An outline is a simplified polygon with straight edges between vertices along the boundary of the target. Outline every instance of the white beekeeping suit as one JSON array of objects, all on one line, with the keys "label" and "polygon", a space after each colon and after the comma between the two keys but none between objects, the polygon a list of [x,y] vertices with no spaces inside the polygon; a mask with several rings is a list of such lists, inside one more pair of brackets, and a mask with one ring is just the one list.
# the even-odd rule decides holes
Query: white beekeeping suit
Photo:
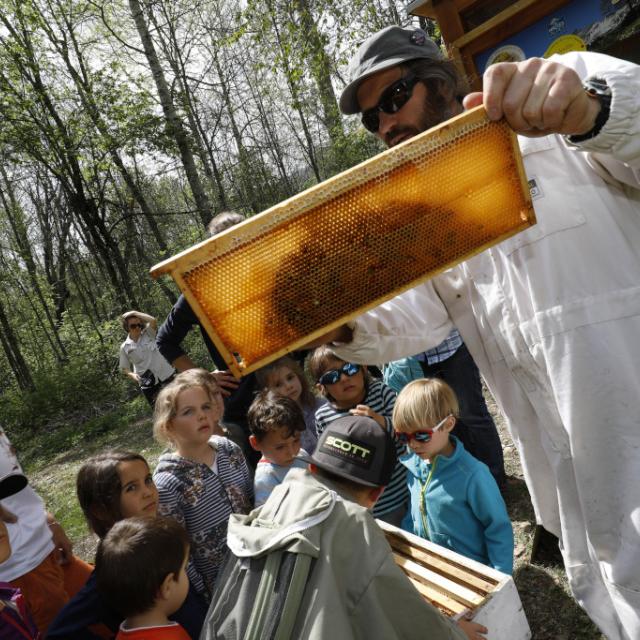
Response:
[{"label": "white beekeeping suit", "polygon": [[504,414],[519,450],[538,521],[559,536],[573,594],[609,639],[640,639],[640,234],[640,66],[598,54],[576,53],[555,58],[582,76],[604,79],[613,91],[610,117],[598,136],[573,147],[560,135],[520,139],[526,172],[533,185],[537,225],[360,317],[354,324],[354,341],[336,348],[341,358],[362,363],[395,360],[438,344],[449,318],[458,328]]}]

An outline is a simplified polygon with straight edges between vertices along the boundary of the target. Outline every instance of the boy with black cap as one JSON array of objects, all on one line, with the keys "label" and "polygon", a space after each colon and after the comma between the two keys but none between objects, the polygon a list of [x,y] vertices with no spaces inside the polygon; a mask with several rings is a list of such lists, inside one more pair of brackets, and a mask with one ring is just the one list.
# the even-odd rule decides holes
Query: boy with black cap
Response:
[{"label": "boy with black cap", "polygon": [[385,537],[368,510],[375,502],[390,479],[395,461],[395,448],[391,437],[370,418],[362,416],[346,416],[333,421],[321,435],[313,455],[305,457],[311,472],[284,482],[275,488],[266,503],[246,516],[235,514],[230,517],[227,542],[232,554],[221,573],[200,640],[258,637],[304,638],[308,640],[330,638],[431,639],[482,638],[487,629],[464,620],[461,628],[426,603],[394,561]]}]

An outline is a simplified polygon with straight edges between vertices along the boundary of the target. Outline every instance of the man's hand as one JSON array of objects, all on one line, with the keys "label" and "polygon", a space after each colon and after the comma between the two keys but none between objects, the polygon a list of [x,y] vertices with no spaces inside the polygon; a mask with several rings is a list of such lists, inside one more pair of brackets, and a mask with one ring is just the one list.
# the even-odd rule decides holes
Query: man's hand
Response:
[{"label": "man's hand", "polygon": [[458,621],[458,625],[465,634],[469,640],[487,640],[484,634],[488,633],[488,629],[480,624],[473,622],[470,620],[462,619]]},{"label": "man's hand", "polygon": [[65,565],[70,561],[72,554],[72,544],[61,525],[56,521],[52,514],[48,513],[47,516],[47,522],[52,534],[52,538],[55,548],[57,562],[61,565]]},{"label": "man's hand", "polygon": [[223,371],[214,371],[212,373],[221,389],[222,395],[226,397],[230,396],[232,391],[236,389],[239,385],[239,382],[229,370]]},{"label": "man's hand", "polygon": [[532,137],[552,134],[577,135],[586,133],[592,129],[600,109],[599,101],[588,96],[577,73],[564,65],[539,58],[534,58],[521,62],[514,63],[508,62],[495,64],[489,67],[483,76],[483,92],[468,94],[462,103],[467,110],[483,103],[490,119],[494,121],[504,117],[515,132]]},{"label": "man's hand", "polygon": [[301,349],[310,349],[334,342],[345,343],[351,342],[353,338],[353,331],[346,323],[326,333],[312,341],[304,345]]}]

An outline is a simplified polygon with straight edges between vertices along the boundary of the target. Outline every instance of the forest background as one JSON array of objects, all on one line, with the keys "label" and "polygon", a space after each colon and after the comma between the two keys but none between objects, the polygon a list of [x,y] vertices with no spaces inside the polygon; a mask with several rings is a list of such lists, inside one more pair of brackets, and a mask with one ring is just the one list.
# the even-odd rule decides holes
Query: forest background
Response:
[{"label": "forest background", "polygon": [[[252,215],[378,152],[378,143],[353,119],[342,119],[335,100],[344,81],[347,58],[365,36],[385,25],[408,22],[402,3],[391,0],[71,0],[0,0],[0,275],[3,294],[0,300],[0,419],[15,441],[37,447],[37,435],[70,422],[86,425],[87,421],[117,420],[133,390],[117,369],[117,351],[125,336],[116,318],[126,309],[139,309],[163,320],[179,294],[171,280],[155,282],[149,277],[149,267],[205,238],[205,223],[222,210],[234,209]],[[198,341],[189,346],[202,365],[211,366]]]}]

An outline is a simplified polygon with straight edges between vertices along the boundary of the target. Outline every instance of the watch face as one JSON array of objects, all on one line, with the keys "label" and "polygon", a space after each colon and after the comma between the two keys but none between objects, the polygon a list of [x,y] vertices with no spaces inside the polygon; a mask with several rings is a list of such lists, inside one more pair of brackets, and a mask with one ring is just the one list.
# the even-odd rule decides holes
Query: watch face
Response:
[{"label": "watch face", "polygon": [[583,82],[583,86],[586,92],[594,96],[605,96],[610,98],[612,94],[611,89],[605,81],[597,79],[588,79]]}]

